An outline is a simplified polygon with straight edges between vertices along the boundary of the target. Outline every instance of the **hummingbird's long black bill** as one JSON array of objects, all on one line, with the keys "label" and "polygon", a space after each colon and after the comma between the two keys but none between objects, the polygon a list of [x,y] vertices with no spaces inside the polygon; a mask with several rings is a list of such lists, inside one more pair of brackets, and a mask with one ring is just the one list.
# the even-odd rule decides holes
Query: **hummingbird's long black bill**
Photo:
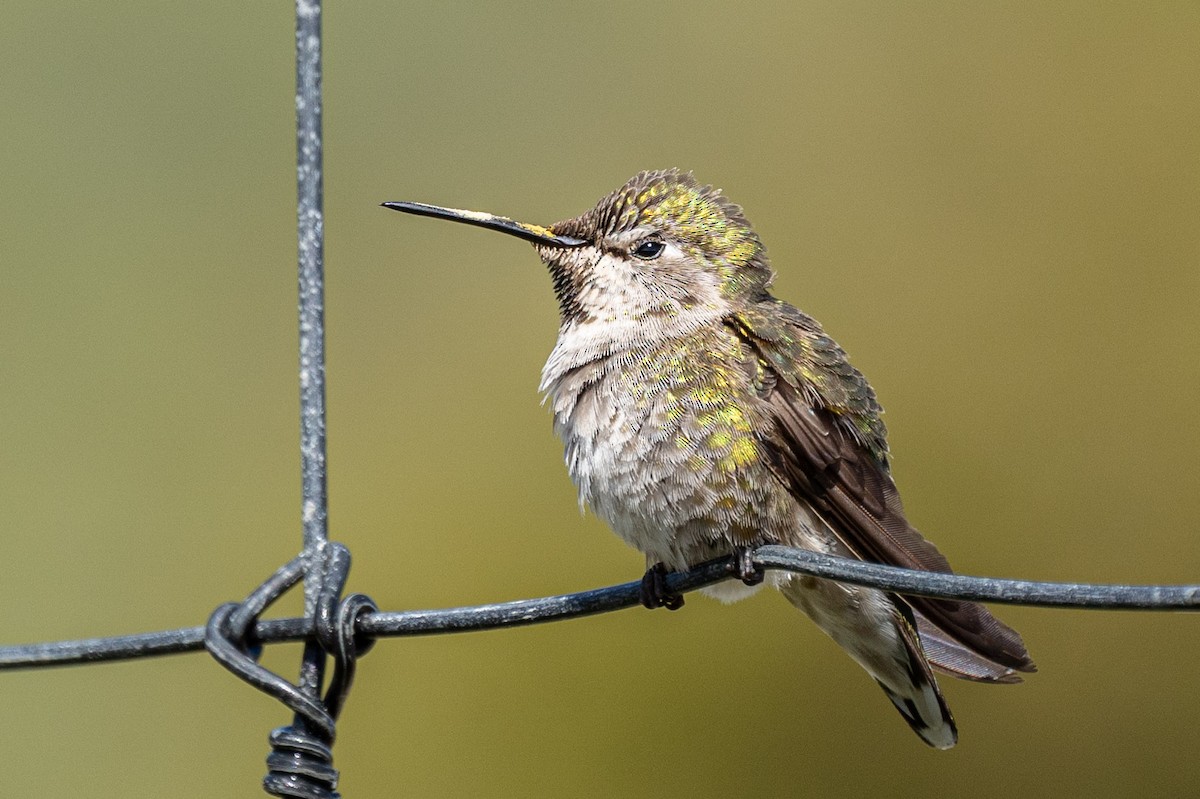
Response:
[{"label": "hummingbird's long black bill", "polygon": [[448,208],[412,202],[382,202],[383,207],[407,213],[444,219],[482,227],[512,235],[534,243],[569,248],[584,246],[589,243],[585,240],[556,234],[550,229],[542,226],[520,222],[504,217],[486,213],[459,209]]}]

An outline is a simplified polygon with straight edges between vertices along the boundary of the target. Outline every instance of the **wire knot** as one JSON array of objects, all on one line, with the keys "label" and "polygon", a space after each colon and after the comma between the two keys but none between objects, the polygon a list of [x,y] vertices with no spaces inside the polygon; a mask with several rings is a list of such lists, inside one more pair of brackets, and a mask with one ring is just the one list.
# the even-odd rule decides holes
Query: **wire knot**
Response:
[{"label": "wire knot", "polygon": [[[267,759],[268,773],[262,782],[265,790],[272,795],[300,799],[337,799],[338,772],[332,765],[332,745],[336,736],[336,720],[351,689],[358,659],[372,647],[374,639],[356,632],[359,618],[378,609],[373,600],[360,593],[341,598],[350,567],[350,552],[341,544],[329,542],[310,555],[302,554],[278,570],[240,603],[228,603],[218,607],[210,617],[205,632],[205,646],[214,658],[238,677],[289,706],[296,714],[292,725],[275,729],[269,738],[273,750]],[[319,583],[312,625],[315,641],[308,646],[317,646],[334,659],[334,672],[323,699],[319,694],[325,658],[317,657],[316,687],[309,692],[258,664],[262,644],[254,639],[254,625],[264,611],[309,573]]]}]

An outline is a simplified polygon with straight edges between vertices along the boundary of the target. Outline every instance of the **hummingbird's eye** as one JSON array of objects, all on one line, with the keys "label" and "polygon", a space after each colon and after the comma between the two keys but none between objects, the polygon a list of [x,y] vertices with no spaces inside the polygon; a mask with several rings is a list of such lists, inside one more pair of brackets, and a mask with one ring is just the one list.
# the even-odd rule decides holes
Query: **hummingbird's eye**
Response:
[{"label": "hummingbird's eye", "polygon": [[660,256],[665,248],[664,242],[658,239],[649,239],[644,239],[637,243],[631,251],[635,257],[646,260],[652,260]]}]

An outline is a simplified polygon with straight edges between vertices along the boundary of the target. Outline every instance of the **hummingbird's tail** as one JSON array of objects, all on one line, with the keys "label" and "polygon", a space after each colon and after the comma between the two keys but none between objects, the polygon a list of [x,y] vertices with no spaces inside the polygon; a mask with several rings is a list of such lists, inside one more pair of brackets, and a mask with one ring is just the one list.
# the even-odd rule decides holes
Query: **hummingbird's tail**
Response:
[{"label": "hummingbird's tail", "polygon": [[911,610],[881,591],[798,575],[791,575],[780,581],[779,588],[789,602],[804,612],[875,679],[901,715],[924,742],[938,749],[952,748],[957,741],[957,730],[953,717],[942,696],[921,644]]}]

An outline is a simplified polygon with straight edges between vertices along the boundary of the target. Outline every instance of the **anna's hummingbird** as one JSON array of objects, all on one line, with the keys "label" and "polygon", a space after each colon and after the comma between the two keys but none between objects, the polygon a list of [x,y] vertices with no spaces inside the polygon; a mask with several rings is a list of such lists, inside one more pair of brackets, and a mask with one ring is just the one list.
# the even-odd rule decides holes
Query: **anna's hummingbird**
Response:
[{"label": "anna's hummingbird", "polygon": [[[640,173],[585,213],[546,228],[488,214],[403,202],[383,203],[396,210],[454,220],[505,232],[532,242],[551,273],[561,315],[558,340],[542,372],[541,389],[551,406],[570,474],[585,502],[625,540],[647,556],[643,598],[648,605],[680,606],[682,600],[665,592],[661,575],[765,544],[779,544],[922,570],[950,572],[948,562],[906,519],[890,470],[886,431],[873,389],[816,321],[768,292],[774,276],[762,243],[737,205],[687,174],[671,170]],[[773,573],[768,580],[811,618],[874,678],[913,730],[931,747],[950,748],[958,733],[932,672],[983,682],[1019,682],[1016,672],[1036,670],[1018,634],[975,603],[911,597],[788,573]],[[734,601],[755,590],[735,581],[704,589],[721,600]]]}]

